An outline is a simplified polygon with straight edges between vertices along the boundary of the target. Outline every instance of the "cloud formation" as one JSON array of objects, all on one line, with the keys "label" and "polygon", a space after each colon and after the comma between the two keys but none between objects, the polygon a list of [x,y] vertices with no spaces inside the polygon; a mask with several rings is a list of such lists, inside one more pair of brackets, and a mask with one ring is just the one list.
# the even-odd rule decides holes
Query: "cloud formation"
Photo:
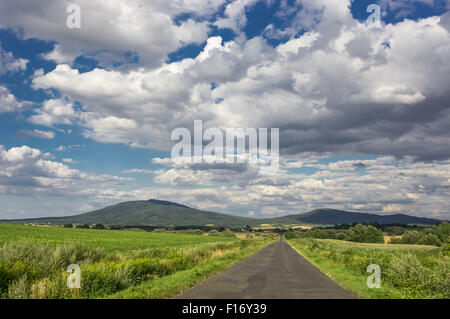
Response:
[{"label": "cloud formation", "polygon": [[[44,153],[37,149],[26,146],[7,148],[0,144],[0,194],[26,195],[32,193],[47,196],[81,197],[92,200],[94,200],[95,188],[100,186],[108,188],[114,186],[116,182],[131,180],[128,178],[119,177],[104,174],[100,175],[87,172],[83,172],[76,169],[72,169],[66,165],[53,160],[50,153]],[[73,163],[73,160],[69,161],[66,160],[62,162]]]},{"label": "cloud formation", "polygon": [[[450,14],[382,24],[380,28],[369,28],[351,14],[351,0],[282,1],[275,16],[290,22],[280,27],[270,22],[257,37],[247,38],[244,30],[248,22],[247,13],[257,2],[252,0],[214,1],[186,0],[169,2],[161,0],[142,3],[138,1],[78,1],[82,11],[82,29],[65,28],[66,17],[65,2],[21,0],[12,2],[0,0],[0,27],[21,28],[23,39],[35,38],[55,42],[54,49],[41,56],[57,63],[51,71],[35,70],[31,89],[52,94],[25,116],[28,123],[55,129],[64,124],[80,130],[82,137],[101,143],[121,143],[131,147],[167,151],[171,149],[170,132],[177,127],[192,129],[194,120],[203,120],[204,128],[280,128],[281,169],[274,176],[262,176],[255,165],[177,165],[168,158],[153,158],[152,169],[128,167],[119,174],[146,175],[153,185],[133,185],[127,177],[86,173],[69,167],[74,161],[69,157],[55,162],[39,150],[23,146],[7,150],[2,146],[0,192],[19,194],[30,190],[86,198],[91,208],[114,201],[155,197],[173,200],[201,208],[252,216],[264,216],[297,213],[323,206],[345,209],[383,213],[404,212],[423,216],[448,217],[450,138]],[[0,113],[23,111],[28,104],[16,100],[6,87],[0,85]],[[11,54],[1,52],[0,73],[24,70],[27,63]],[[383,11],[399,17],[409,17],[408,1],[382,0]],[[200,53],[193,57],[168,62],[168,55],[190,44],[203,45]],[[98,66],[84,72],[72,62],[79,56],[95,60]],[[231,41],[210,33],[214,29],[231,29],[236,36]],[[370,156],[374,159],[340,160],[342,154]],[[38,137],[42,129],[23,131],[25,135]],[[417,0],[421,5],[436,5],[436,1]],[[56,151],[67,151],[70,146],[60,145]],[[275,46],[271,39],[281,40]],[[327,163],[326,158],[339,157]]]},{"label": "cloud formation", "polygon": [[155,67],[163,63],[169,53],[187,44],[203,42],[206,38],[209,26],[204,22],[196,22],[193,18],[183,22],[179,25],[174,22],[174,17],[178,14],[185,12],[194,12],[198,9],[199,15],[207,15],[218,6],[221,2],[213,1],[201,4],[205,1],[178,1],[174,3],[165,1],[158,1],[144,2],[136,0],[124,0],[116,1],[113,6],[109,0],[103,0],[94,2],[87,0],[79,0],[75,2],[81,8],[81,29],[71,29],[67,27],[66,23],[70,13],[65,12],[70,3],[58,1],[46,0],[38,2],[31,0],[9,1],[4,0],[0,2],[0,27],[20,28],[25,39],[36,38],[57,42],[52,52],[43,56],[58,63],[72,63],[75,58],[86,53],[95,55],[102,64],[104,58],[110,59],[100,53],[106,51],[117,52],[119,60],[129,52],[138,54],[140,64],[150,67]]},{"label": "cloud formation", "polygon": [[47,100],[43,102],[41,107],[34,110],[35,114],[29,117],[29,122],[40,125],[43,125],[51,127],[57,124],[72,124],[73,120],[77,117],[77,115],[73,107],[73,104],[68,102],[61,99],[54,99],[50,100]]},{"label": "cloud formation", "polygon": [[18,58],[16,59],[11,52],[5,52],[2,48],[0,42],[0,75],[2,75],[8,72],[13,72],[22,71],[26,70],[27,63],[30,62],[27,60],[22,58]]},{"label": "cloud formation", "polygon": [[18,101],[15,96],[11,93],[9,89],[1,85],[0,86],[0,114],[3,113],[16,112],[20,112],[27,109],[31,106],[31,102],[25,101]]},{"label": "cloud formation", "polygon": [[[373,212],[381,214],[400,213],[408,213],[420,216],[430,216],[440,218],[448,218],[447,199],[450,194],[450,162],[430,163],[415,162],[410,158],[399,161],[392,157],[382,157],[372,160],[343,160],[326,164],[314,159],[302,161],[283,161],[279,173],[274,176],[266,176],[258,175],[258,171],[248,168],[243,171],[230,170],[202,169],[185,167],[180,169],[174,167],[168,170],[156,172],[155,182],[176,185],[204,186],[202,188],[186,187],[177,190],[176,197],[167,190],[162,192],[166,197],[206,209],[215,209],[226,212],[234,211],[243,214],[250,210],[258,216],[276,215],[278,216],[295,212],[300,213],[316,208],[331,207],[356,211]],[[295,167],[305,167],[314,170],[314,173],[297,173]]]},{"label": "cloud formation", "polygon": [[17,137],[20,138],[29,137],[33,137],[43,139],[52,139],[55,137],[55,133],[52,131],[45,131],[41,130],[36,129],[32,130],[19,130],[17,133]]},{"label": "cloud formation", "polygon": [[140,147],[166,149],[170,147],[170,131],[177,127],[192,127],[193,119],[202,119],[209,127],[279,127],[281,152],[287,154],[307,152],[346,152],[376,155],[413,156],[420,160],[440,160],[450,158],[449,132],[444,123],[450,119],[449,107],[450,67],[447,62],[450,58],[450,38],[448,28],[440,24],[440,16],[415,21],[407,20],[378,29],[370,29],[352,18],[350,11],[345,5],[325,2],[320,22],[315,27],[316,31],[304,34],[274,48],[268,45],[262,37],[256,37],[243,43],[231,41],[223,43],[220,37],[209,38],[203,51],[195,58],[167,64],[153,70],[138,69],[127,72],[97,69],[84,73],[65,65],[59,65],[48,74],[37,73],[32,82],[35,89],[57,89],[70,100],[79,101],[83,106],[82,125],[86,130],[86,136],[101,142],[118,142]]}]

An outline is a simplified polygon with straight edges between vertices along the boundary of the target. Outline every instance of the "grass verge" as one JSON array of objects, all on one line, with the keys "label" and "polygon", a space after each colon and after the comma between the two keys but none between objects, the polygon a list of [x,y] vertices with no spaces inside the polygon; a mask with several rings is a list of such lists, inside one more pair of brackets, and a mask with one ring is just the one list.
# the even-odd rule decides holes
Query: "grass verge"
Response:
[{"label": "grass verge", "polygon": [[[333,240],[326,240],[305,238],[291,240],[287,242],[308,260],[333,280],[356,295],[361,298],[378,299],[434,298],[450,298],[450,282],[449,277],[450,265],[448,257],[441,255],[438,247],[429,246],[405,245],[365,244]],[[365,272],[369,264],[378,264],[381,269],[381,288],[367,288],[367,279],[370,273]]]}]

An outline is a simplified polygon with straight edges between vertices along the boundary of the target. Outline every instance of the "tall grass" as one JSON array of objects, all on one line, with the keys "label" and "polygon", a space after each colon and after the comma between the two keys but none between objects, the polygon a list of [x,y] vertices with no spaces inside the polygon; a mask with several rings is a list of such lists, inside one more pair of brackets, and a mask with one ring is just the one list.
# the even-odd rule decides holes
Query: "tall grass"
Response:
[{"label": "tall grass", "polygon": [[[10,242],[3,245],[0,249],[0,296],[5,297],[8,295],[12,297],[18,297],[17,286],[23,286],[24,281],[29,283],[35,280],[39,279],[66,268],[68,265],[76,263],[83,265],[92,263],[109,258],[103,250],[98,248],[89,247],[77,244],[57,244],[45,243],[39,244],[31,242]],[[10,287],[13,283],[14,289]]]},{"label": "tall grass", "polygon": [[[345,278],[353,276],[360,284],[352,287],[356,294],[367,292],[366,281],[368,275],[366,271],[368,264],[376,264],[380,266],[382,274],[382,288],[372,296],[378,295],[388,298],[450,298],[450,260],[441,253],[439,248],[430,246],[369,244],[361,244],[332,240],[325,240],[305,238],[292,240],[289,242],[318,266],[326,268],[326,272],[339,282],[338,278]],[[344,270],[344,274],[338,274]]]}]

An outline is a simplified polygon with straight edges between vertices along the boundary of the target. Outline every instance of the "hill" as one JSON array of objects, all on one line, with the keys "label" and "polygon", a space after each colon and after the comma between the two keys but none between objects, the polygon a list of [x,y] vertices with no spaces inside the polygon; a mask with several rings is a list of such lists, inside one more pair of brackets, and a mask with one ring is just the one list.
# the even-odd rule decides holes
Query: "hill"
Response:
[{"label": "hill", "polygon": [[78,215],[61,217],[51,217],[32,219],[15,220],[12,222],[38,222],[60,224],[72,223],[75,224],[100,224],[98,223],[113,225],[142,225],[165,226],[198,226],[210,224],[219,225],[224,225],[232,227],[246,225],[246,224],[257,225],[253,219],[212,212],[204,211],[192,208],[173,202],[152,199],[145,201],[132,201],[124,202],[97,210]]},{"label": "hill", "polygon": [[403,214],[385,215],[380,215],[367,213],[351,212],[326,208],[324,209],[318,209],[302,214],[290,215],[278,218],[274,218],[273,221],[283,223],[285,222],[296,223],[333,225],[338,224],[367,223],[392,224],[419,224],[432,225],[440,222],[440,220],[428,218],[412,216]]},{"label": "hill", "polygon": [[23,223],[34,222],[61,224],[71,223],[76,224],[89,224],[132,225],[175,226],[202,226],[211,224],[232,227],[242,227],[246,225],[254,226],[262,224],[311,224],[330,225],[348,223],[370,223],[391,224],[395,223],[408,224],[419,224],[432,225],[440,222],[440,220],[399,214],[391,215],[380,215],[331,209],[318,209],[302,214],[294,214],[281,217],[260,219],[243,217],[200,210],[192,208],[173,202],[152,199],[145,201],[129,201],[110,206],[97,210],[78,215],[61,217],[53,217],[13,220],[4,220],[0,222],[19,222]]}]

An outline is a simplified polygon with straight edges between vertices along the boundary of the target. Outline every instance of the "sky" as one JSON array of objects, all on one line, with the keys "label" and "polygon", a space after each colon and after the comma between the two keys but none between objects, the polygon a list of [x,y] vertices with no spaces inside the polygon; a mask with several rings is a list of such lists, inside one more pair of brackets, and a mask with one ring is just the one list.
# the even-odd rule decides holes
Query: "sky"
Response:
[{"label": "sky", "polygon": [[[250,217],[269,217],[300,213],[323,207],[379,214],[401,213],[449,220],[450,169],[450,0],[208,0],[96,1],[0,0],[0,219],[73,215],[124,201],[154,198],[173,201],[196,208]],[[280,166],[276,174],[266,175],[253,164],[222,165],[178,163],[171,159],[171,132],[176,128],[192,129],[194,120],[202,120],[204,128],[279,128]],[[375,27],[366,22],[371,14],[366,7],[376,3],[380,9],[380,23]],[[67,20],[74,22],[70,4],[80,7],[80,27],[69,28]]]}]

